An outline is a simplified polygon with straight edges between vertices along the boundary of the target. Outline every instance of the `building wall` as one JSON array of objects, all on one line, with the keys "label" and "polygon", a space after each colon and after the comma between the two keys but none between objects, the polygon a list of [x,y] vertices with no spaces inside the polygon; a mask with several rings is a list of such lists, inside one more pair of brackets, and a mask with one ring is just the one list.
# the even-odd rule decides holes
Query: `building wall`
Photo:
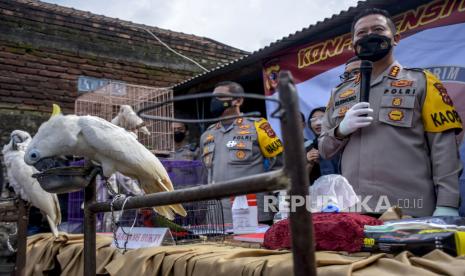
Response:
[{"label": "building wall", "polygon": [[[71,113],[74,108],[74,102],[78,94],[77,83],[80,76],[117,80],[128,83],[159,87],[170,86],[201,72],[200,68],[171,52],[140,27],[148,28],[164,42],[177,51],[197,61],[207,68],[212,68],[236,58],[243,56],[245,52],[209,39],[132,23],[46,3],[22,0],[18,1],[0,0],[0,111],[0,121],[5,122],[0,131],[0,137],[5,138],[6,133],[15,128],[25,128],[34,132],[41,121],[48,116],[43,114],[50,112],[52,103],[57,103],[61,105],[65,113]],[[36,124],[28,125],[14,119],[19,115],[28,116]]]},{"label": "building wall", "polygon": [[34,134],[42,122],[49,118],[52,103],[58,103],[65,113],[72,113],[74,109],[74,102],[78,96],[78,78],[83,77],[121,81],[126,83],[159,87],[170,86],[201,72],[200,68],[170,51],[144,30],[139,28],[147,28],[173,49],[195,60],[207,68],[213,68],[247,53],[210,39],[137,24],[77,10],[37,1],[21,0],[0,0],[0,147],[9,140],[9,133],[15,129],[24,129]]}]

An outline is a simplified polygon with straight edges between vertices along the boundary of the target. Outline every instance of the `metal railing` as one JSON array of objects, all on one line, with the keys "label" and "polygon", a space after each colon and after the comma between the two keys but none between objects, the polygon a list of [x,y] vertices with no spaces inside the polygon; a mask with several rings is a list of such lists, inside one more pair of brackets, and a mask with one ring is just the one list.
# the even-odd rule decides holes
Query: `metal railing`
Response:
[{"label": "metal railing", "polygon": [[[281,105],[281,109],[278,115],[281,121],[284,151],[284,168],[279,170],[209,185],[141,196],[130,197],[126,202],[124,209],[135,209],[220,198],[251,193],[288,189],[290,196],[301,196],[307,199],[309,183],[304,147],[297,93],[289,72],[280,72],[278,87]],[[296,211],[290,213],[290,224],[291,228],[294,275],[316,275],[315,254],[311,214],[304,205],[296,207]],[[110,212],[111,207],[109,202],[96,202],[96,195],[95,180],[85,188],[84,227],[84,275],[96,275],[96,214],[100,212]],[[124,200],[116,200],[113,204],[113,210],[121,210]]]}]

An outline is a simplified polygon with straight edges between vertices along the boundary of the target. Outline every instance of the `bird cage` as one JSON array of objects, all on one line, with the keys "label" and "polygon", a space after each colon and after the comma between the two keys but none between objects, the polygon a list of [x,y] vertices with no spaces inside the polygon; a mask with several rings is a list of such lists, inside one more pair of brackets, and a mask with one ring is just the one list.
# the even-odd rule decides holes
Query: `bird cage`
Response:
[{"label": "bird cage", "polygon": [[[84,94],[78,97],[75,103],[75,115],[91,115],[100,117],[110,122],[118,113],[121,105],[129,105],[136,112],[143,108],[168,100],[172,99],[173,95],[172,89],[168,88],[159,88],[144,86],[127,84],[118,82],[109,82],[108,84],[93,91]],[[139,142],[155,154],[167,155],[174,151],[174,144],[172,128],[170,122],[151,120],[144,120],[146,126],[151,134],[150,136],[140,132],[137,133]],[[174,114],[173,104],[170,103],[155,109],[152,109],[144,114],[173,118]]]}]

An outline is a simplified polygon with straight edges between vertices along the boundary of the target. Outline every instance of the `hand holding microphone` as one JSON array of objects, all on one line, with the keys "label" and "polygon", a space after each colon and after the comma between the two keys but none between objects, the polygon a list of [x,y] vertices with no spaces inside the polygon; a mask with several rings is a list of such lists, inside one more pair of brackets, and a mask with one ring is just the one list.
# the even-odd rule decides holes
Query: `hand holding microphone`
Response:
[{"label": "hand holding microphone", "polygon": [[347,136],[356,131],[357,129],[369,126],[373,120],[372,113],[373,115],[373,109],[370,108],[370,104],[367,102],[360,102],[351,107],[346,113],[344,118],[339,125],[338,129],[338,133],[342,136]]}]

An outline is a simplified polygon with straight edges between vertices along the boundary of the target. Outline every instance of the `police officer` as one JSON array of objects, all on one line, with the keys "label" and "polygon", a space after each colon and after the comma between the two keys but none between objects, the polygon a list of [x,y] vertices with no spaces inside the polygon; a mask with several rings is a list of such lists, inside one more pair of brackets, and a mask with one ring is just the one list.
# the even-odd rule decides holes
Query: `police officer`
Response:
[{"label": "police officer", "polygon": [[361,60],[358,56],[354,56],[348,60],[345,65],[344,73],[339,76],[342,84],[348,81],[350,81],[358,77],[359,77],[360,71]]},{"label": "police officer", "polygon": [[[275,168],[281,164],[281,160],[280,156],[283,150],[282,143],[266,120],[262,118],[240,118],[233,120],[224,120],[210,126],[202,135],[200,141],[202,160],[208,172],[208,183],[215,183],[252,175],[265,172],[265,170]],[[217,84],[213,93],[218,94],[228,94],[232,97],[220,97],[212,98],[210,109],[213,116],[218,117],[222,117],[241,114],[240,108],[243,103],[243,99],[239,96],[244,93],[242,86],[237,83],[228,81]],[[264,193],[257,194],[258,221],[266,223],[270,222],[273,218],[272,212],[264,212],[263,203],[263,199]],[[222,200],[224,217],[226,223],[232,222],[231,211],[231,205],[229,199]]]},{"label": "police officer", "polygon": [[359,88],[360,78],[358,77],[341,85],[333,91],[323,122],[323,131],[319,143],[320,154],[325,158],[330,158],[342,150],[342,174],[349,180],[357,194],[361,196],[362,211],[380,213],[390,205],[397,205],[404,209],[404,213],[415,216],[448,215],[456,215],[459,202],[458,177],[461,167],[458,157],[455,134],[462,129],[461,121],[442,83],[428,71],[405,68],[394,59],[393,49],[399,42],[400,37],[390,16],[385,10],[370,9],[364,11],[354,19],[352,27],[353,45],[356,53],[359,57],[373,62],[369,102],[360,102]]},{"label": "police officer", "polygon": [[170,157],[176,160],[197,160],[200,155],[200,151],[198,146],[194,143],[189,143],[187,138],[189,133],[188,131],[188,127],[186,124],[178,122],[173,122],[172,125],[173,133],[174,131],[175,150],[174,154]]}]

